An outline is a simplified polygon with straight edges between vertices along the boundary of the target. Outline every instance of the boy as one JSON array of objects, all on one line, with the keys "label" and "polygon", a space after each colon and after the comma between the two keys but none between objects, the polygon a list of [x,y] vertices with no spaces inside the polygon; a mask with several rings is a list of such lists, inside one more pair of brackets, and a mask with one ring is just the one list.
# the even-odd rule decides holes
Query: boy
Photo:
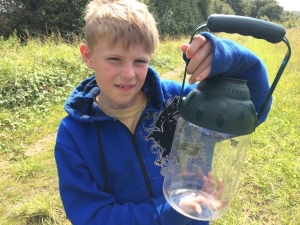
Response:
[{"label": "boy", "polygon": [[[87,66],[95,71],[95,75],[83,81],[74,91],[65,103],[65,108],[69,115],[61,121],[58,131],[55,152],[58,171],[60,192],[65,211],[72,224],[85,225],[112,225],[116,224],[145,225],[149,224],[180,225],[188,224],[203,225],[209,222],[193,220],[178,213],[166,202],[162,192],[163,175],[171,146],[178,116],[178,102],[182,84],[160,79],[156,71],[148,64],[159,40],[155,22],[144,4],[133,0],[92,0],[86,8],[86,43],[80,46],[81,55]],[[237,77],[248,80],[252,100],[258,112],[269,89],[266,71],[261,61],[245,48],[227,40],[220,40],[207,32],[195,37],[191,44],[182,44],[181,50],[190,61],[187,70],[190,75],[190,84],[185,85],[184,96],[195,87],[194,83],[207,77],[216,75]],[[261,118],[266,119],[266,114]]]}]

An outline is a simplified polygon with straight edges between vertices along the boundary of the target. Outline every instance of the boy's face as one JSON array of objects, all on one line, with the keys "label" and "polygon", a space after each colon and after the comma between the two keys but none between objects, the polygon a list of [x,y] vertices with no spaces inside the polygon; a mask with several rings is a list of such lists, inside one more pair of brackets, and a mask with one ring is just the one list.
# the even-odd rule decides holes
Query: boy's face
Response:
[{"label": "boy's face", "polygon": [[94,70],[97,83],[100,89],[100,94],[97,99],[99,101],[104,105],[110,108],[117,109],[122,109],[130,107],[136,104],[141,99],[141,89],[144,83],[147,74],[149,61],[151,57],[149,53],[145,51],[144,46],[136,46],[134,45],[130,46],[128,50],[119,42],[113,45],[110,45],[106,37],[105,38],[101,38],[92,51],[89,48],[85,43],[81,45],[80,50],[83,58],[89,68]]}]

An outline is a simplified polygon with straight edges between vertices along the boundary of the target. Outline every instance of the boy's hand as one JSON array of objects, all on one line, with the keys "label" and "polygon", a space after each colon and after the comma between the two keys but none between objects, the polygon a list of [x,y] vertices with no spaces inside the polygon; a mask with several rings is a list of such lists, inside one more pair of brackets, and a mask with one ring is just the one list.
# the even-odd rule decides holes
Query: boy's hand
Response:
[{"label": "boy's hand", "polygon": [[196,81],[200,81],[204,79],[208,76],[210,72],[212,59],[213,49],[211,42],[203,36],[199,35],[196,35],[193,39],[193,41],[189,44],[182,44],[181,47],[182,52],[183,52],[190,61],[187,68],[187,73],[192,75],[191,76],[188,83],[192,84],[196,82]]},{"label": "boy's hand", "polygon": [[229,203],[229,199],[222,199],[222,197],[224,190],[224,181],[221,177],[218,181],[218,185],[215,191],[214,186],[215,181],[213,176],[211,172],[210,173],[209,171],[208,176],[204,176],[203,180],[204,182],[202,189],[199,191],[203,193],[197,196],[185,198],[182,198],[179,203],[179,207],[183,209],[185,212],[190,213],[197,212],[198,214],[202,214],[202,207],[200,206],[204,206],[212,210],[218,210],[222,208],[228,204]]}]

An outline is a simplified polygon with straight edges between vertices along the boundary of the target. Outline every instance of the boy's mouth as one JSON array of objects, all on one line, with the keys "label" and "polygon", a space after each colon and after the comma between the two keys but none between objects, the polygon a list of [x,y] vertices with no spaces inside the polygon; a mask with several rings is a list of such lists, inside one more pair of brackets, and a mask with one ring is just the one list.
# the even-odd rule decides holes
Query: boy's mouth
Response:
[{"label": "boy's mouth", "polygon": [[136,85],[130,84],[126,85],[114,85],[118,88],[123,89],[130,89],[134,87]]}]

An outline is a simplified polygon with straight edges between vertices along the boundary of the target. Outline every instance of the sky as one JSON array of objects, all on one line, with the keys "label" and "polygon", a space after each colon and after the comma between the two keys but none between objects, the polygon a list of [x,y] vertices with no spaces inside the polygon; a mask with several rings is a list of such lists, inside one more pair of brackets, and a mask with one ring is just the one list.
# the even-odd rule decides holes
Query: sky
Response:
[{"label": "sky", "polygon": [[283,7],[284,7],[284,10],[291,11],[300,11],[300,4],[299,0],[277,0],[278,4]]}]

